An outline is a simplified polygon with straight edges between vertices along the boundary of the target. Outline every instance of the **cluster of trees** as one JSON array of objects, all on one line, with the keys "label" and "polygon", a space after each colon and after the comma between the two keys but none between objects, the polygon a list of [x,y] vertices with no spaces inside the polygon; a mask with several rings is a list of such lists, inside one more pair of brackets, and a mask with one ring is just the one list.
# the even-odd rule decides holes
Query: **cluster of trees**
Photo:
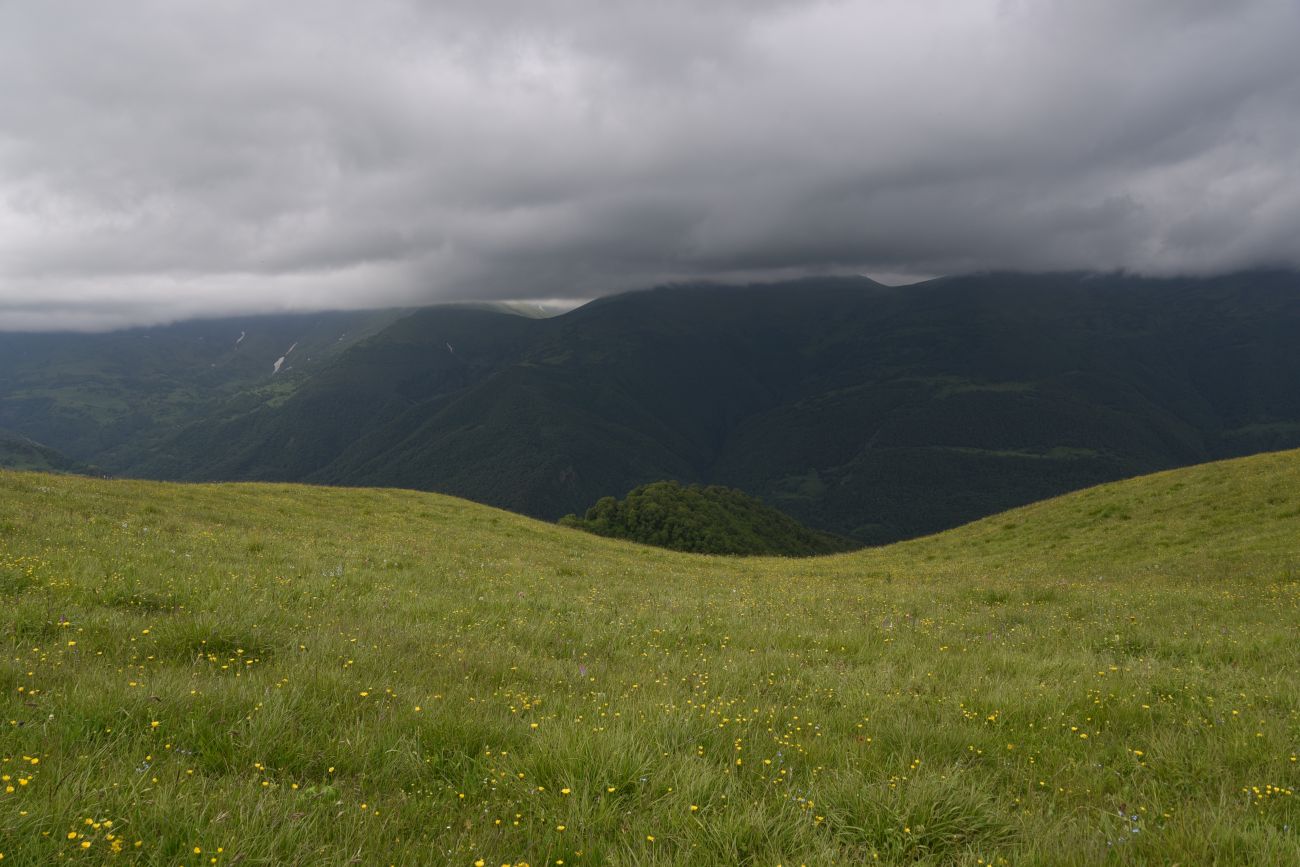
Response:
[{"label": "cluster of trees", "polygon": [[560,519],[560,524],[607,536],[693,553],[744,555],[809,556],[843,551],[855,546],[850,541],[805,527],[790,517],[737,489],[719,486],[683,485],[675,481],[661,481],[638,487],[620,501],[612,497],[602,498],[580,518],[572,514]]}]

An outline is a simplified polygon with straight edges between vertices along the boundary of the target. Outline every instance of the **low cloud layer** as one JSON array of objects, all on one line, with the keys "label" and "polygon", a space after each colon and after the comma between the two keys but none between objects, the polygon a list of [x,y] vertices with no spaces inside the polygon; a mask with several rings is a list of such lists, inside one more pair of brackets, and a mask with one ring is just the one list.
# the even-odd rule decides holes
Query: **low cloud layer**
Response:
[{"label": "low cloud layer", "polygon": [[669,279],[777,276],[826,270],[921,275],[984,269],[1121,268],[1152,273],[1199,273],[1260,265],[1300,265],[1300,6],[1290,0],[1017,0],[864,0],[860,2],[555,0],[202,1],[198,0],[46,0],[0,6],[0,328],[105,327],[211,313],[418,303],[455,299],[589,296]]}]

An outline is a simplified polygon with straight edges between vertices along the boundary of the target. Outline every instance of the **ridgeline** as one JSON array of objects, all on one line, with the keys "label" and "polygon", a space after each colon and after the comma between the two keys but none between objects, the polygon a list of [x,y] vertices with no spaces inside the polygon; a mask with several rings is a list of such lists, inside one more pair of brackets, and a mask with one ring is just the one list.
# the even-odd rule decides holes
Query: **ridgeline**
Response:
[{"label": "ridgeline", "polygon": [[113,474],[184,480],[254,480],[416,488],[452,494],[551,521],[664,478],[740,489],[812,528],[872,545],[917,536],[1102,482],[1223,458],[1300,446],[1300,274],[1258,271],[1207,278],[1150,279],[1118,274],[979,274],[890,288],[864,278],[808,279],[761,286],[674,286],[600,299],[561,316],[537,319],[466,307],[212,320],[99,335],[7,335],[0,342],[0,425]]}]

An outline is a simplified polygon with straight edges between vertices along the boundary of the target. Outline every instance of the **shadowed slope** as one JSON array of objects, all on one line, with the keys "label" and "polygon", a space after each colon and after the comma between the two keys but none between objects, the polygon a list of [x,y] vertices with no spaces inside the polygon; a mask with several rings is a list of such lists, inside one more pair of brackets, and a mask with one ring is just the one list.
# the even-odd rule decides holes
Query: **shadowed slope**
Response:
[{"label": "shadowed slope", "polygon": [[1117,275],[978,275],[892,289],[865,279],[813,279],[755,287],[676,286],[604,299],[556,318],[534,321],[482,311],[435,309],[418,312],[343,353],[281,403],[237,406],[211,415],[128,463],[133,472],[170,478],[285,480],[437,490],[551,520],[646,483],[666,479],[739,488],[810,526],[873,544],[934,532],[1019,505],[1109,480],[1300,443],[1300,278],[1263,272],[1208,279],[1151,280]]},{"label": "shadowed slope", "polygon": [[96,474],[95,468],[70,458],[53,449],[19,435],[0,429],[0,467],[19,470],[85,474]]}]

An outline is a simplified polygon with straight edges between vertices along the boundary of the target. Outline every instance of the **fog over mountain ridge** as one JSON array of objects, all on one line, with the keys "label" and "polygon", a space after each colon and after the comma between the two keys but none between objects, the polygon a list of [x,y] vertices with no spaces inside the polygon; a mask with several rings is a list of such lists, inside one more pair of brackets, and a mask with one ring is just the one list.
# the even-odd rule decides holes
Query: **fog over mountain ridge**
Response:
[{"label": "fog over mountain ridge", "polygon": [[1300,8],[1284,0],[1059,4],[974,0],[614,4],[583,0],[422,3],[405,0],[207,4],[59,0],[0,6],[0,250],[0,328],[105,327],[245,312],[422,304],[449,300],[592,296],[678,280],[781,278],[810,273],[950,274],[986,270],[1121,269],[1140,274],[1203,274],[1300,263],[1294,242],[1300,225],[1300,58],[1293,49]]}]

